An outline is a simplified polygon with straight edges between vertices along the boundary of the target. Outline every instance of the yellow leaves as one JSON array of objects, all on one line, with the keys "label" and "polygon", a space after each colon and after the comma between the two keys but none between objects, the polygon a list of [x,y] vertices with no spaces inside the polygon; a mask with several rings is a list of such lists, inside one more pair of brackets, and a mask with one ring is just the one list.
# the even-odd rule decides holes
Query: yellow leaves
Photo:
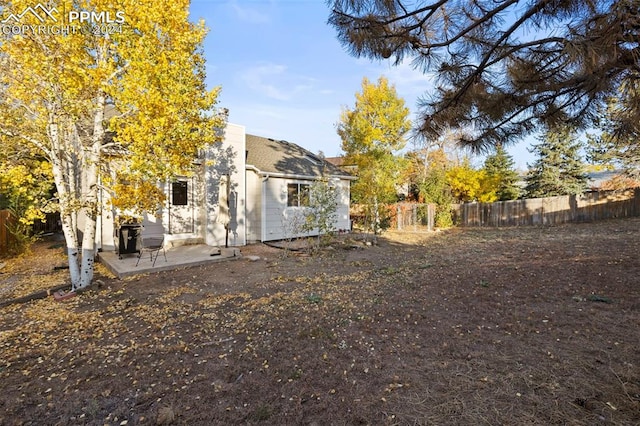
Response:
[{"label": "yellow leaves", "polygon": [[162,295],[159,299],[160,302],[167,303],[176,303],[176,299],[181,296],[185,294],[194,294],[198,293],[198,290],[192,287],[183,285],[184,286],[177,286],[171,288]]},{"label": "yellow leaves", "polygon": [[[154,183],[188,172],[199,149],[219,139],[215,129],[224,126],[222,119],[211,114],[217,100],[218,88],[208,92],[205,88],[204,59],[201,54],[201,44],[206,33],[203,25],[189,22],[189,1],[175,1],[143,2],[103,0],[75,2],[67,0],[55,3],[59,11],[85,10],[115,14],[120,13],[124,16],[123,31],[106,36],[81,32],[68,35],[43,34],[31,37],[0,35],[0,84],[3,103],[0,112],[3,128],[34,144],[42,155],[52,160],[61,153],[83,156],[90,151],[97,128],[93,128],[94,113],[105,106],[97,100],[106,98],[115,104],[116,118],[106,117],[106,125],[116,136],[108,142],[119,146],[119,152],[127,152],[128,168],[133,189],[118,184],[114,189],[119,191],[115,204],[153,212],[163,197]],[[95,157],[83,162],[59,166],[68,188],[75,186],[74,180],[84,178],[83,170],[68,170],[77,166],[106,162],[98,145]],[[34,4],[23,1],[13,1],[10,7],[17,13]],[[24,21],[36,19],[32,14],[27,14]]]},{"label": "yellow leaves", "polygon": [[[394,87],[389,85],[386,78],[381,77],[376,84],[371,84],[367,78],[363,79],[361,92],[356,94],[355,108],[343,110],[337,130],[342,140],[342,148],[346,154],[346,162],[357,166],[358,180],[352,184],[352,194],[355,201],[373,206],[391,199],[396,195],[396,187],[406,165],[394,152],[403,148],[406,142],[405,137],[411,125],[408,115],[409,111],[404,104],[404,100],[398,97]],[[374,216],[380,216],[377,211]]]},{"label": "yellow leaves", "polygon": [[165,199],[165,194],[159,186],[157,182],[125,172],[118,172],[116,176],[116,183],[111,186],[114,195],[110,200],[113,207],[120,211],[131,212],[135,215],[141,216],[146,212],[156,212],[161,206]]},{"label": "yellow leaves", "polygon": [[236,293],[234,294],[224,294],[216,296],[209,296],[204,298],[198,303],[202,308],[215,311],[224,305],[233,302],[239,304],[248,300],[251,299],[251,295],[247,293]]},{"label": "yellow leaves", "polygon": [[352,153],[365,153],[380,150],[387,152],[395,151],[403,148],[405,144],[405,135],[410,129],[411,123],[408,118],[409,110],[405,105],[403,99],[398,97],[394,86],[388,84],[388,80],[384,77],[379,77],[377,85],[373,84],[365,77],[362,82],[362,91],[356,94],[355,106],[353,110],[346,109],[342,112],[338,130],[343,142],[342,148],[348,155]]},{"label": "yellow leaves", "polygon": [[475,201],[482,202],[492,202],[497,201],[495,179],[487,175],[486,170],[477,170],[472,167],[466,158],[463,164],[453,167],[446,172],[447,181],[455,198],[463,202]]}]

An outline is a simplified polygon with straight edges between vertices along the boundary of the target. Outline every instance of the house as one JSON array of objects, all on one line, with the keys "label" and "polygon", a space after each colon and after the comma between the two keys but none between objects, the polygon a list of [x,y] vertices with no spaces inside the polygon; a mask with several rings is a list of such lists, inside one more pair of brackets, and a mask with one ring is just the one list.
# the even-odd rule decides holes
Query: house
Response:
[{"label": "house", "polygon": [[640,181],[630,176],[626,175],[623,170],[603,170],[601,171],[595,171],[587,173],[588,179],[588,186],[590,191],[627,189],[640,187]]},{"label": "house", "polygon": [[[293,143],[246,134],[244,126],[228,124],[224,131],[223,141],[207,147],[196,161],[198,171],[189,177],[180,177],[171,182],[162,184],[166,197],[165,206],[155,215],[145,215],[143,222],[145,236],[162,236],[174,245],[203,243],[212,246],[242,246],[249,243],[313,235],[290,229],[291,218],[305,209],[305,194],[312,182],[320,178],[327,179],[332,187],[338,191],[338,206],[335,228],[339,230],[350,230],[349,208],[350,184],[354,177],[303,148]],[[97,236],[99,248],[105,251],[115,249],[116,244],[114,220],[117,212],[105,207],[99,219]],[[108,193],[102,194],[104,207],[108,205]]]}]

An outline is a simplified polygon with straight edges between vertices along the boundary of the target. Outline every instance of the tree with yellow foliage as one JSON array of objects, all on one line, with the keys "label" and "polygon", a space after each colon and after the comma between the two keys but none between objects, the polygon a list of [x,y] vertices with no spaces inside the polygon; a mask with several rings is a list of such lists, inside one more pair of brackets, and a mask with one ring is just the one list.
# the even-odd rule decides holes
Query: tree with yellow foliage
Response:
[{"label": "tree with yellow foliage", "polygon": [[6,225],[9,232],[13,237],[9,253],[15,255],[20,254],[27,250],[30,244],[35,238],[32,231],[32,225],[37,220],[45,220],[45,211],[47,207],[53,185],[50,164],[41,158],[33,158],[23,151],[23,156],[9,155],[8,151],[3,150],[0,154],[0,210],[6,209],[10,211],[14,220],[10,220]]},{"label": "tree with yellow foliage", "polygon": [[462,202],[469,202],[474,201],[490,203],[499,200],[496,191],[497,183],[493,177],[487,174],[485,170],[481,169],[479,170],[472,167],[468,158],[465,158],[462,164],[451,167],[446,173],[447,181],[455,198]]},{"label": "tree with yellow foliage", "polygon": [[[222,118],[211,114],[219,89],[207,91],[205,87],[204,62],[201,46],[206,33],[203,23],[195,24],[188,21],[188,0],[161,0],[133,2],[125,0],[68,0],[50,1],[34,9],[33,2],[14,0],[5,3],[1,11],[3,23],[11,29],[0,33],[0,135],[3,144],[33,148],[50,163],[68,252],[72,291],[91,284],[94,267],[96,221],[101,207],[98,200],[99,188],[128,181],[135,187],[153,186],[176,175],[189,173],[198,150],[219,138],[215,130],[224,124]],[[159,192],[133,191],[144,196],[125,200],[123,206],[159,204],[163,195]],[[114,158],[119,160],[120,168],[116,181],[105,173]],[[82,241],[78,238],[78,222],[83,222]]]},{"label": "tree with yellow foliage", "polygon": [[410,128],[409,111],[403,99],[398,96],[394,86],[389,84],[385,77],[379,77],[377,84],[371,82],[365,77],[362,82],[362,91],[356,94],[356,100],[354,109],[344,109],[336,129],[342,140],[342,146],[347,164],[357,165],[358,180],[351,187],[352,196],[356,202],[361,203],[366,207],[366,215],[375,236],[383,228],[382,203],[397,201],[397,186],[400,182],[406,161],[394,154],[406,145],[406,135]]}]

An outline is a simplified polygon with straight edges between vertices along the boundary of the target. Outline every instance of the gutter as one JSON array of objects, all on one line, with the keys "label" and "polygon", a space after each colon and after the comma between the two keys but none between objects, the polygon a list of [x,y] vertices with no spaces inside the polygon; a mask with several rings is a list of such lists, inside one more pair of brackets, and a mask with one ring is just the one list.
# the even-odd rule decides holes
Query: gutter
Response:
[{"label": "gutter", "polygon": [[[291,174],[276,172],[264,172],[260,170],[256,167],[252,165],[246,165],[246,170],[251,170],[255,172],[262,177],[267,179],[271,177],[285,178],[303,180],[317,180],[319,176],[313,175],[303,175]],[[346,180],[357,180],[358,178],[354,176],[346,175],[328,175],[329,178],[338,178]]]},{"label": "gutter", "polygon": [[[262,171],[255,166],[250,164],[245,164],[245,171],[252,171],[262,178],[261,183],[261,242],[265,242],[267,237],[266,223],[267,211],[266,201],[267,189],[267,182],[271,177],[298,180],[305,180],[314,181],[318,180],[318,176],[314,175],[303,175],[291,174],[276,172],[266,172]],[[329,175],[328,178],[336,178],[344,180],[354,181],[359,178],[355,176],[345,175]]]}]

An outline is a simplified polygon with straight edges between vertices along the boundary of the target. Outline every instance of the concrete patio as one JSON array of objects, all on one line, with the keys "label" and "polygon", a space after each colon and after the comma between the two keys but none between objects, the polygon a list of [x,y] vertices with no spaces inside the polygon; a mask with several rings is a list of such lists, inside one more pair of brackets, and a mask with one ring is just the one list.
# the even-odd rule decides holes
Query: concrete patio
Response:
[{"label": "concrete patio", "polygon": [[142,256],[137,266],[138,254],[126,254],[122,255],[122,259],[113,251],[107,251],[98,253],[99,262],[103,264],[115,275],[121,279],[125,277],[140,274],[165,271],[179,268],[196,266],[211,263],[238,259],[242,257],[241,253],[239,248],[221,248],[213,247],[202,244],[196,245],[184,245],[168,248],[166,250],[166,261],[161,249],[154,267],[149,252],[143,252]]}]

